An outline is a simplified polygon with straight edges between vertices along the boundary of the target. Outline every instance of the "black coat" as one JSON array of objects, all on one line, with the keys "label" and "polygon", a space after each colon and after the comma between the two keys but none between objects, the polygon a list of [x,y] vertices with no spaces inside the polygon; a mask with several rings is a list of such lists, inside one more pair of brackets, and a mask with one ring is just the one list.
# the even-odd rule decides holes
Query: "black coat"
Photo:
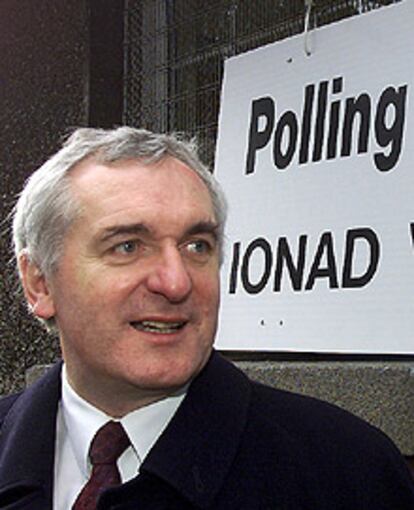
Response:
[{"label": "black coat", "polygon": [[[246,376],[215,352],[206,367],[191,385],[188,394],[172,420],[143,463],[140,475],[118,488],[108,490],[101,499],[98,509],[171,510],[305,510],[414,510],[414,485],[404,462],[396,448],[381,432],[346,412],[328,404],[309,398],[269,388],[250,381]],[[0,400],[0,509],[5,510],[51,510],[56,411],[60,395],[60,367],[59,363],[36,383],[21,394]]]}]

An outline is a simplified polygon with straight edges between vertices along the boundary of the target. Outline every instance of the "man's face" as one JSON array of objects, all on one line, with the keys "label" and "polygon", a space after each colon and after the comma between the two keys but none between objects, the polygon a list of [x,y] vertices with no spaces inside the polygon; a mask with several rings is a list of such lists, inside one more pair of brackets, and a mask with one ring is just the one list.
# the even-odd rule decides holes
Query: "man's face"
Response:
[{"label": "man's face", "polygon": [[166,393],[184,384],[199,372],[209,357],[216,329],[219,294],[217,224],[208,190],[196,173],[175,158],[168,158],[159,163],[146,166],[131,160],[118,162],[109,166],[87,160],[74,168],[70,176],[73,192],[81,205],[81,214],[66,234],[63,254],[49,283],[52,304],[60,333],[63,353],[70,381],[80,394],[95,404],[108,393],[132,399],[141,393],[152,392]]}]

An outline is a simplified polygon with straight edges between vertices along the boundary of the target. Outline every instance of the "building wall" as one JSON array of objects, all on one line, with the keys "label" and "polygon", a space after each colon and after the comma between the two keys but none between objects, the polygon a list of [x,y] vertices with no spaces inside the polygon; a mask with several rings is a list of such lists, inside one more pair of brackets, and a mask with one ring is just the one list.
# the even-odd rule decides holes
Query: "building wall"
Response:
[{"label": "building wall", "polygon": [[22,387],[26,368],[34,364],[52,361],[58,354],[57,342],[50,339],[28,315],[23,302],[18,295],[14,266],[9,262],[11,256],[7,217],[18,193],[27,177],[56,149],[62,136],[72,127],[87,124],[88,108],[88,82],[89,18],[87,0],[1,0],[0,5],[0,179],[0,225],[0,395]]}]

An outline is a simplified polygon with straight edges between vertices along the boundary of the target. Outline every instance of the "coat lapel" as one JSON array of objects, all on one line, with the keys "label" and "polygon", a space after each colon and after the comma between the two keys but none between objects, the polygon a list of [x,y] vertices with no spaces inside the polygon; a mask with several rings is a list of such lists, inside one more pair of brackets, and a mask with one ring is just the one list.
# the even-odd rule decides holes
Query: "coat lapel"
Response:
[{"label": "coat lapel", "polygon": [[60,376],[61,364],[59,363],[53,367],[40,379],[17,398],[6,415],[0,430],[0,508],[10,510],[24,509],[39,510],[48,510],[52,508],[52,493],[56,416],[58,403],[60,398]]},{"label": "coat lapel", "polygon": [[166,509],[209,508],[225,482],[229,470],[234,461],[242,435],[245,429],[251,389],[250,384],[246,376],[214,352],[209,362],[202,372],[192,383],[186,397],[173,418],[149,454],[141,467],[140,476],[128,483],[107,493],[102,499],[102,508],[107,508],[106,504],[118,503],[120,508],[158,509]]}]

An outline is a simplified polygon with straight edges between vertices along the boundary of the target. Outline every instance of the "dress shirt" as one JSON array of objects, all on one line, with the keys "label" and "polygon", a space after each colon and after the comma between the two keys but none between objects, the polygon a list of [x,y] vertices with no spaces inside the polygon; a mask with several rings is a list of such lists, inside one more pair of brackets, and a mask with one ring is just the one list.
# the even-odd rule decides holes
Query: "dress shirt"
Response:
[{"label": "dress shirt", "polygon": [[[98,429],[108,421],[114,419],[93,406],[78,395],[70,386],[67,376],[65,366],[62,368],[62,398],[59,404],[56,427],[55,467],[54,472],[54,510],[67,510],[71,508],[80,491],[90,477],[92,467],[89,460],[88,453],[91,441]],[[132,412],[117,421],[121,422],[131,442],[131,446],[119,457],[118,464],[122,482],[126,482],[136,476],[143,461],[175,413],[185,396],[187,386],[173,395]]]}]

